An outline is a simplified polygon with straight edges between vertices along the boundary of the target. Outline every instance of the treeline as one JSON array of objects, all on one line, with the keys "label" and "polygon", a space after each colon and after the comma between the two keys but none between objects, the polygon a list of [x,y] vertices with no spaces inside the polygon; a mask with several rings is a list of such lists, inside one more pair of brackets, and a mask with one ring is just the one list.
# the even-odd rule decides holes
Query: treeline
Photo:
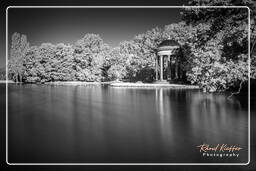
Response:
[{"label": "treeline", "polygon": [[[12,80],[33,83],[55,81],[108,81],[115,80],[152,82],[155,78],[155,59],[157,47],[163,40],[172,39],[176,41],[180,44],[181,48],[180,58],[182,59],[182,64],[187,73],[186,78],[191,84],[197,84],[205,88],[209,91],[219,91],[228,89],[248,80],[248,53],[251,55],[251,78],[255,78],[256,74],[255,69],[256,64],[255,47],[256,34],[255,22],[251,25],[251,51],[248,52],[248,22],[247,18],[248,12],[246,8],[240,9],[206,9],[208,8],[196,9],[190,8],[185,10],[182,14],[183,22],[167,25],[163,28],[155,28],[139,35],[135,36],[132,40],[121,42],[119,46],[111,49],[97,34],[87,34],[82,38],[71,45],[61,43],[56,45],[49,43],[44,43],[39,46],[29,46],[26,36],[15,32],[12,37],[12,43],[10,51],[9,68],[9,76]],[[218,0],[213,1],[205,0],[195,0],[190,3],[196,5],[208,4],[211,5],[227,5]],[[240,1],[251,8],[251,21],[255,21],[255,14],[256,9],[255,4],[251,1]],[[238,5],[230,1],[228,1],[229,5]]]}]

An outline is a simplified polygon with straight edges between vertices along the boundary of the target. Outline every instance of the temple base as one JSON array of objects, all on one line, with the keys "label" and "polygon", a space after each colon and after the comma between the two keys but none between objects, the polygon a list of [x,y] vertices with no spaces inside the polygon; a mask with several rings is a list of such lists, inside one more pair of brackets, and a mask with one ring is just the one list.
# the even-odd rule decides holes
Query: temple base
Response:
[{"label": "temple base", "polygon": [[157,84],[171,84],[166,80],[161,80],[163,81],[159,80],[157,80],[152,83]]}]

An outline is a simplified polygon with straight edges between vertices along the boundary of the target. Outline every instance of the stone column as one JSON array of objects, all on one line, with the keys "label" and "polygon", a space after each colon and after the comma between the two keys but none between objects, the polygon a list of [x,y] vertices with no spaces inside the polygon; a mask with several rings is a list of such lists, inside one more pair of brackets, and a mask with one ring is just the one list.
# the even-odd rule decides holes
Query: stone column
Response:
[{"label": "stone column", "polygon": [[171,55],[168,55],[169,61],[169,69],[170,81],[172,78],[172,66],[171,68],[172,64]]},{"label": "stone column", "polygon": [[183,75],[182,74],[183,70],[182,72],[181,64],[179,64],[179,78],[182,79]]},{"label": "stone column", "polygon": [[155,68],[156,76],[156,80],[158,80],[158,54],[156,57],[156,62],[155,66],[156,64]]},{"label": "stone column", "polygon": [[163,55],[161,55],[160,58],[160,81],[163,81]]},{"label": "stone column", "polygon": [[178,61],[176,59],[175,64],[175,79],[178,79]]}]

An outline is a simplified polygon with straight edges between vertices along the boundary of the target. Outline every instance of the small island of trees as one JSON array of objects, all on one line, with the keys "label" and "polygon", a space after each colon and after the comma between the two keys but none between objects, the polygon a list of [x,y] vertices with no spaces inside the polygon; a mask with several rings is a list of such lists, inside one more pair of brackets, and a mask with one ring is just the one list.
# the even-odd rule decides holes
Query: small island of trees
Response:
[{"label": "small island of trees", "polygon": [[[256,6],[254,2],[250,0],[245,0],[237,2],[229,0],[224,2],[217,0],[212,1],[206,0],[192,0],[189,5],[207,5],[211,6],[220,5],[245,5],[251,8],[251,24],[250,31],[251,49],[249,53],[248,48],[248,12],[247,8],[188,8],[184,9],[181,15],[183,21],[167,25],[163,28],[156,27],[144,33],[137,35],[131,40],[121,42],[119,46],[112,48],[104,42],[100,35],[96,34],[86,34],[72,45],[61,43],[55,45],[50,43],[44,43],[39,46],[30,46],[26,36],[17,32],[12,35],[9,59],[8,64],[8,77],[16,82],[33,83],[41,83],[59,81],[77,81],[96,82],[111,81],[115,80],[133,82],[139,81],[146,82],[153,82],[155,78],[155,62],[156,50],[159,44],[163,41],[169,39],[175,40],[180,44],[185,61],[183,65],[186,71],[186,81],[191,84],[195,84],[209,91],[222,91],[239,86],[248,81],[248,62],[250,62],[251,66],[250,77],[255,80],[256,72],[256,56],[255,51],[256,37],[255,20]],[[248,61],[248,54],[251,56],[251,61]]]}]

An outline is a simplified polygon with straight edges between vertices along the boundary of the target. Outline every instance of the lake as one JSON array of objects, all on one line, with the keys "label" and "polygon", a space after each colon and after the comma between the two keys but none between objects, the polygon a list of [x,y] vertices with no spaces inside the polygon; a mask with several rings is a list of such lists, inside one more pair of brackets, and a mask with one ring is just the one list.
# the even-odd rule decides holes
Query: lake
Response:
[{"label": "lake", "polygon": [[[64,86],[42,85],[17,85],[11,84],[9,88],[8,103],[8,162],[13,163],[126,163],[206,163],[222,162],[246,163],[248,159],[248,118],[247,97],[226,99],[229,94],[221,93],[210,94],[204,93],[199,90],[179,90],[159,88],[148,89],[144,88],[122,88],[106,86]],[[223,144],[236,145],[242,147],[238,157],[208,157],[201,155],[198,146],[204,143],[212,145]],[[5,91],[1,91],[1,96],[5,95]]]}]

